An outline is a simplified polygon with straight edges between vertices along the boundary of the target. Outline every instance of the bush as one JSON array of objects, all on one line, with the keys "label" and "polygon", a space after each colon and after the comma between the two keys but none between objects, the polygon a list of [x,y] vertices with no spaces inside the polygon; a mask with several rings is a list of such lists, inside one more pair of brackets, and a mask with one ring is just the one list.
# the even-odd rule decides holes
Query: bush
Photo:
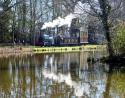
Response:
[{"label": "bush", "polygon": [[125,24],[121,24],[117,26],[115,30],[116,34],[113,39],[113,47],[115,51],[116,54],[124,54],[125,52]]}]

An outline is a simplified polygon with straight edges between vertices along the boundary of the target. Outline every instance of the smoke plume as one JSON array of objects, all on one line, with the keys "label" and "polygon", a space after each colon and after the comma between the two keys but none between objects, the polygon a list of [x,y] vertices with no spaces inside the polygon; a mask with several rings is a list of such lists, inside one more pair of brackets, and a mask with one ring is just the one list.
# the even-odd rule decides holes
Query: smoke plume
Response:
[{"label": "smoke plume", "polygon": [[67,15],[67,16],[63,18],[59,17],[51,22],[44,23],[43,27],[41,28],[44,29],[49,28],[60,27],[66,25],[69,27],[70,27],[72,20],[72,19],[76,18],[76,15],[74,14],[71,14]]}]

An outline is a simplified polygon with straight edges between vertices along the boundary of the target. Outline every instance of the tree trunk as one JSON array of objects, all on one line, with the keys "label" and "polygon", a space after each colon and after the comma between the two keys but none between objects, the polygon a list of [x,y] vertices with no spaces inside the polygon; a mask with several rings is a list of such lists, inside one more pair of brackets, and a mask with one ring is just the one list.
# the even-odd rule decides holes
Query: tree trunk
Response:
[{"label": "tree trunk", "polygon": [[22,32],[24,36],[23,39],[25,42],[23,44],[27,43],[26,42],[26,38],[27,40],[26,35],[27,35],[26,32],[27,34],[26,29],[26,9],[27,11],[26,6],[26,0],[23,0],[22,5]]},{"label": "tree trunk", "polygon": [[107,42],[108,51],[109,53],[109,57],[113,57],[114,55],[113,46],[112,48],[112,43],[111,39],[109,26],[108,23],[108,18],[110,11],[109,7],[111,6],[109,5],[107,0],[99,0],[100,8],[102,12],[101,13],[100,17],[102,21],[103,27],[104,29]]},{"label": "tree trunk", "polygon": [[109,54],[109,57],[113,57],[114,55],[113,46],[112,48],[112,43],[111,39],[110,32],[108,24],[109,23],[105,20],[103,20],[103,25],[105,32],[105,34],[107,42],[107,46]]},{"label": "tree trunk", "polygon": [[30,43],[32,43],[32,37],[33,33],[32,35],[33,31],[33,25],[32,22],[33,24],[32,18],[33,20],[33,6],[32,8],[33,4],[32,6],[33,1],[31,0],[30,1]]}]

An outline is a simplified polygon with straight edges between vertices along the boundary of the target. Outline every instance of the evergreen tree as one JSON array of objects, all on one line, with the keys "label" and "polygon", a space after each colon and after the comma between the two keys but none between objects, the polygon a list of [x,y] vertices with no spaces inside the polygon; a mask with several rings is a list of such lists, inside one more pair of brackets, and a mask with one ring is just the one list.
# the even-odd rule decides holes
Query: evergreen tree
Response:
[{"label": "evergreen tree", "polygon": [[2,2],[1,3],[2,6],[1,6],[3,10],[0,12],[1,13],[0,16],[0,42],[1,42],[5,43],[10,41],[11,38],[9,30],[10,30],[10,25],[11,13],[11,9],[8,9],[9,6],[11,2],[10,0],[5,0]]}]

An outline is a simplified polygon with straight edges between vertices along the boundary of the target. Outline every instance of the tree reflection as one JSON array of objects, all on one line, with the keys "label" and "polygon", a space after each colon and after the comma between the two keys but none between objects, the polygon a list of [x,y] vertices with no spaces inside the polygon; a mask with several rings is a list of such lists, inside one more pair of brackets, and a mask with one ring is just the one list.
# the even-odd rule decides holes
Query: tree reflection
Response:
[{"label": "tree reflection", "polygon": [[[95,65],[89,64],[87,62],[87,53],[83,53],[85,54],[83,55],[77,53],[77,58],[75,54],[70,54],[68,57],[68,54],[64,54],[69,58],[70,58],[70,61],[66,63],[67,67],[66,67],[63,69],[63,67],[61,67],[62,70],[65,70],[69,68],[68,72],[67,73],[67,74],[62,71],[59,72],[61,73],[58,73],[56,72],[58,67],[59,66],[63,66],[66,65],[61,63],[60,65],[57,64],[56,66],[57,66],[56,68],[55,65],[46,67],[47,68],[43,69],[43,73],[44,77],[51,80],[56,81],[56,83],[60,83],[64,82],[65,84],[66,85],[70,87],[70,89],[73,88],[73,90],[72,91],[74,96],[87,96],[91,97],[90,93],[91,94],[93,92],[98,93],[99,89],[100,90],[102,90],[102,92],[99,93],[101,94],[103,92],[104,88],[105,80],[105,73],[104,75],[103,70],[100,70],[102,66]],[[58,58],[58,62],[65,62],[63,61],[64,59],[59,60]],[[75,59],[73,59],[73,55],[75,55]],[[83,58],[79,56],[86,56],[85,57],[85,58],[83,57]],[[50,70],[48,69],[52,69],[55,68],[54,70]],[[98,91],[95,91],[97,88]],[[69,65],[69,67],[68,68],[68,63]],[[80,62],[81,60],[82,62],[82,63]],[[64,57],[60,57],[62,58],[63,58]],[[91,67],[94,66],[96,67]],[[97,83],[99,82],[100,84]],[[104,77],[102,77],[103,75]]]},{"label": "tree reflection", "polygon": [[108,73],[107,78],[106,88],[104,89],[106,89],[104,94],[104,98],[124,98],[125,92],[125,72],[123,71],[122,73],[122,69],[120,69],[110,68],[110,72]]},{"label": "tree reflection", "polygon": [[0,58],[0,75],[1,73],[0,82],[0,95],[2,98],[6,97],[7,98],[23,98],[21,97],[27,98],[38,97],[57,98],[61,97],[62,98],[83,97],[88,98],[113,98],[116,96],[119,98],[123,97],[125,93],[125,83],[124,85],[125,80],[124,73],[118,72],[119,71],[114,71],[110,73],[105,72],[105,66],[99,62],[98,62],[94,64],[90,62],[88,64],[87,59],[87,58],[91,56],[94,57],[98,57],[100,53],[86,52],[80,52],[78,53],[70,53],[42,54],[29,55],[19,56],[12,56],[8,58]]}]

